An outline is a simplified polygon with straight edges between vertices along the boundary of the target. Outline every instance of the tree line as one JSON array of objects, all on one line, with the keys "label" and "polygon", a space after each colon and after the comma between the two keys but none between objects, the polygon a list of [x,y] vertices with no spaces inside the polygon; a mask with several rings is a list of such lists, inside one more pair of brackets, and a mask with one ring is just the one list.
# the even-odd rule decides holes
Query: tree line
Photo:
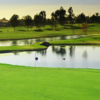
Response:
[{"label": "tree line", "polygon": [[49,19],[46,18],[46,11],[42,11],[38,14],[35,15],[33,19],[30,15],[27,15],[25,16],[21,19],[19,19],[19,15],[15,14],[11,17],[9,23],[10,21],[10,25],[14,28],[15,31],[15,27],[20,26],[26,26],[28,31],[28,28],[33,28],[31,27],[36,26],[36,28],[40,28],[42,25],[45,29],[45,25],[51,25],[51,26],[56,28],[59,23],[63,28],[64,26],[65,28],[66,24],[70,24],[73,29],[73,25],[71,24],[78,23],[100,23],[100,17],[99,13],[96,13],[91,16],[87,16],[83,13],[80,14],[76,16],[75,15],[73,11],[73,8],[71,7],[70,6],[67,12],[63,7],[59,7],[61,8],[51,13],[51,18]]}]

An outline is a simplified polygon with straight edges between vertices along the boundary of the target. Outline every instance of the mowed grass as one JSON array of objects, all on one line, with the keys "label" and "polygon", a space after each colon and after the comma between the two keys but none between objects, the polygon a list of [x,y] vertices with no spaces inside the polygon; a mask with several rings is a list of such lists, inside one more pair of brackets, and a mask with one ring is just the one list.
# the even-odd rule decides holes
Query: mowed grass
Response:
[{"label": "mowed grass", "polygon": [[[73,28],[72,30],[69,24],[64,27],[66,28],[61,27],[63,26],[58,25],[56,29],[55,29],[48,25],[46,25],[44,29],[44,27],[39,28],[41,29],[36,29],[36,27],[30,28],[29,28],[28,32],[26,28],[27,27],[16,27],[16,31],[13,30],[13,27],[0,27],[0,32],[1,30],[0,35],[0,40],[4,40],[19,39],[26,39],[31,38],[46,37],[61,36],[72,35],[76,35],[74,34],[78,35],[85,34],[81,28],[81,25],[83,24],[76,24],[72,25],[74,26],[74,30]],[[100,34],[100,24],[89,24],[87,30],[87,34]]]},{"label": "mowed grass", "polygon": [[27,51],[40,50],[48,48],[45,46],[43,46],[37,43],[33,44],[35,45],[31,45],[19,46],[1,46],[0,48],[0,52],[5,52],[18,51]]},{"label": "mowed grass", "polygon": [[100,70],[98,69],[78,69],[60,68],[36,68],[36,87],[35,84],[35,68],[29,67],[20,66],[12,65],[0,64],[0,100],[100,100]]},{"label": "mowed grass", "polygon": [[[30,28],[28,32],[25,27],[16,27],[16,32],[15,30],[14,32],[12,27],[8,27],[6,28],[7,27],[0,29],[3,31],[1,32],[0,33],[0,40],[4,40],[19,39],[24,39],[33,38],[44,37],[59,36],[68,35],[72,35],[73,34],[71,30],[69,29],[62,29],[58,28],[58,30],[52,30],[52,28],[50,28],[51,30],[48,29],[48,27],[47,25],[45,29],[43,28],[39,29],[39,30],[35,28],[31,29]],[[80,32],[76,33],[79,34],[83,34]],[[10,32],[7,31],[8,29],[9,31]]]}]

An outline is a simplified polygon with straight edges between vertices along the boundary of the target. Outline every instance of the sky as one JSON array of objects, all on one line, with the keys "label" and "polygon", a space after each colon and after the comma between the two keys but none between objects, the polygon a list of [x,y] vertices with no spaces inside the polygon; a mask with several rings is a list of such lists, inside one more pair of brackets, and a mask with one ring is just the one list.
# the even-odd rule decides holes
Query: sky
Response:
[{"label": "sky", "polygon": [[61,7],[61,6],[65,9],[67,14],[68,14],[68,8],[71,7],[73,8],[73,11],[75,15],[77,15],[81,13],[83,13],[88,16],[92,16],[91,15],[98,12],[99,14],[100,12],[100,0],[0,0],[0,19],[4,18],[4,17],[9,20],[13,14],[18,14],[21,19],[23,16],[30,15],[32,16],[32,18],[41,11],[43,10],[46,11],[47,17],[48,18],[52,17],[51,16],[51,13],[55,11]]}]

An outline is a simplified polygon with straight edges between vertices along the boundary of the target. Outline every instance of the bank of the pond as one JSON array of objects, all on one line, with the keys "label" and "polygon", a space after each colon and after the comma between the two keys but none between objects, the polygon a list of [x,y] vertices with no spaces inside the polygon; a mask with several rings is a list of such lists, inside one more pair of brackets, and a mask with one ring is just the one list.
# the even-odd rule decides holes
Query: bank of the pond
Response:
[{"label": "bank of the pond", "polygon": [[[100,35],[90,35],[86,37],[80,37],[82,38],[73,39],[61,40],[46,42],[49,43],[51,44],[49,45],[100,45]],[[0,52],[4,52],[19,51],[29,51],[38,50],[42,50],[48,48],[46,46],[40,45],[42,43],[38,42],[40,43],[36,43],[32,45],[17,46],[4,46],[0,47]]]},{"label": "bank of the pond", "polygon": [[[20,66],[3,64],[0,64],[0,99],[3,100],[43,100],[68,100],[66,99],[73,100],[99,100],[100,98],[100,70],[94,69],[78,69],[60,68],[36,68]],[[36,75],[35,73],[36,70]],[[36,81],[35,79],[36,77]]]},{"label": "bank of the pond", "polygon": [[91,35],[89,36],[76,39],[60,40],[55,41],[51,41],[50,43],[52,45],[62,45],[60,44],[67,45],[100,45],[100,35]]},{"label": "bank of the pond", "polygon": [[43,50],[47,48],[48,47],[40,45],[38,44],[33,44],[35,45],[31,45],[19,46],[4,46],[0,47],[0,52],[2,53],[7,52],[20,51],[30,51],[39,50]]}]

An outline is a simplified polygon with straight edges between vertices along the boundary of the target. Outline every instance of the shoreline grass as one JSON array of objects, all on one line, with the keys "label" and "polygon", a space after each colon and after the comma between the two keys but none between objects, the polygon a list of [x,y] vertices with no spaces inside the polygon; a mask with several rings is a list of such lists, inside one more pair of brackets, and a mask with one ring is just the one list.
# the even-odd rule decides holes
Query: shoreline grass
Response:
[{"label": "shoreline grass", "polygon": [[67,45],[100,45],[100,35],[91,35],[89,36],[76,39],[60,40],[54,41],[53,41],[48,42],[52,45],[62,45],[60,44]]},{"label": "shoreline grass", "polygon": [[[82,29],[75,29],[75,33],[77,34],[73,34],[72,30],[70,29],[61,29],[60,25],[57,29],[60,29],[58,30],[46,30],[51,28],[49,27],[51,26],[46,26],[44,30],[44,28],[41,28],[42,31],[35,31],[35,28],[34,31],[32,29],[28,31],[24,31],[26,30],[25,27],[17,27],[16,30],[18,30],[14,32],[12,27],[6,27],[8,28],[1,27],[0,30],[2,30],[2,32],[0,32],[0,40],[10,40],[25,39],[35,38],[44,37],[50,37],[59,36],[74,35],[83,35],[84,33],[83,34]],[[100,31],[99,27],[100,25],[98,24],[89,24],[87,35],[87,37],[76,39],[63,40],[53,41],[48,42],[52,45],[100,45],[100,36],[99,31]],[[33,45],[21,46],[12,46],[6,47],[8,46],[0,47],[0,52],[5,52],[18,51],[37,50],[46,49],[46,47],[44,46],[40,46],[39,42],[37,45]],[[75,24],[76,26],[78,25],[76,24]],[[9,30],[8,32],[6,31]],[[23,31],[20,30],[25,30]]]},{"label": "shoreline grass", "polygon": [[0,52],[3,53],[7,52],[20,51],[30,51],[39,50],[43,50],[47,48],[47,47],[42,45],[36,44],[32,45],[28,45],[22,46],[4,46],[0,47]]},{"label": "shoreline grass", "polygon": [[[82,37],[77,39],[75,39],[61,40],[53,41],[48,42],[52,45],[100,45],[100,35],[90,35],[86,37]],[[27,51],[42,50],[47,49],[47,47],[39,44],[42,42],[37,42],[39,43],[36,43],[32,45],[18,46],[4,46],[0,47],[0,52],[4,53],[2,52],[6,53],[5,52],[20,51]]]},{"label": "shoreline grass", "polygon": [[36,88],[35,85],[35,68],[31,67],[18,66],[14,65],[4,64],[0,64],[0,99],[3,100],[43,100],[68,100],[66,99],[73,100],[99,100],[100,98],[100,94],[99,96],[100,90],[100,70],[98,69],[79,69],[61,68],[36,68]]}]

